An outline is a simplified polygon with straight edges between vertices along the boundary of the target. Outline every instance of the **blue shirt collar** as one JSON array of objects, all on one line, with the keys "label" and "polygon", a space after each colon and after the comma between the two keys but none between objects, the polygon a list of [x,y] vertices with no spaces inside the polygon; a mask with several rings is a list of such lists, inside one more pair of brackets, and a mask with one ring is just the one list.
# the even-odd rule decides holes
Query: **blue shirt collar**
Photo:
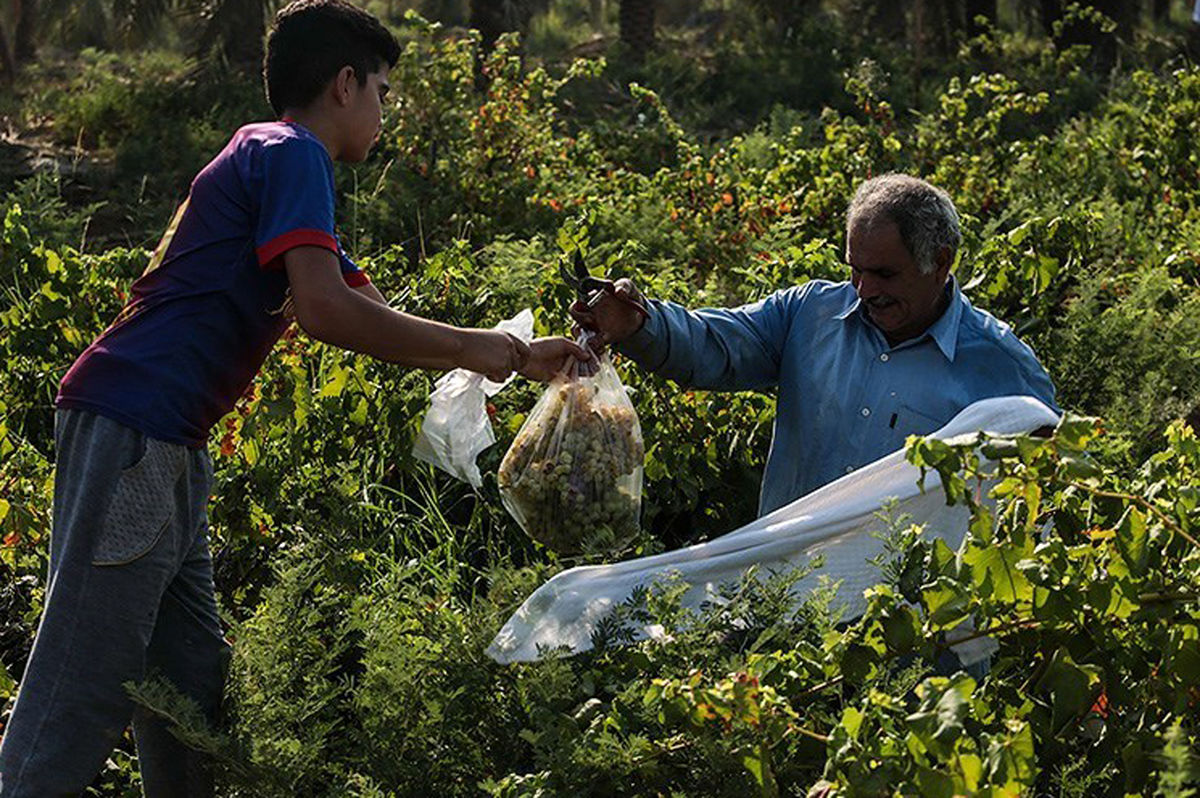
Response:
[{"label": "blue shirt collar", "polygon": [[[934,341],[948,361],[953,362],[955,357],[959,326],[961,321],[966,298],[962,293],[955,277],[951,274],[946,291],[951,295],[947,310],[920,336],[912,341],[918,341],[928,337]],[[848,308],[834,317],[839,320],[857,318],[869,325],[874,326],[867,315],[860,299],[856,298]]]}]

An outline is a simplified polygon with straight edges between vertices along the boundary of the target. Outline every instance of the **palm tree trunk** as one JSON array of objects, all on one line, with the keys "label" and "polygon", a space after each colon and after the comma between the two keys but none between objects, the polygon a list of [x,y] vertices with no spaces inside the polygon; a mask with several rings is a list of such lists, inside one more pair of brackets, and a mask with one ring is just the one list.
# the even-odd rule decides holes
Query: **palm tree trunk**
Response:
[{"label": "palm tree trunk", "polygon": [[1134,31],[1141,15],[1142,2],[1138,0],[1094,0],[1093,6],[1117,23],[1117,35],[1127,41],[1131,40]]},{"label": "palm tree trunk", "polygon": [[953,0],[916,0],[914,4],[914,12],[912,29],[918,65],[927,57],[938,58],[945,56],[949,52],[953,38],[952,31],[955,30]]},{"label": "palm tree trunk", "polygon": [[893,0],[853,0],[848,4],[847,12],[852,28],[869,38],[891,42],[905,42],[907,32],[906,9],[912,3]]},{"label": "palm tree trunk", "polygon": [[647,53],[653,48],[655,41],[655,14],[656,0],[620,0],[619,13],[619,29],[620,39],[627,49],[631,60],[635,63],[643,62]]},{"label": "palm tree trunk", "polygon": [[25,63],[33,60],[36,55],[36,35],[38,19],[38,5],[37,0],[14,0],[13,5],[16,12],[15,49],[15,58],[18,63]]},{"label": "palm tree trunk", "polygon": [[1059,0],[1040,0],[1039,4],[1040,12],[1040,17],[1044,32],[1048,36],[1053,35],[1053,25],[1062,17],[1062,8]]},{"label": "palm tree trunk", "polygon": [[879,35],[889,38],[894,41],[903,40],[907,32],[907,22],[904,3],[895,2],[895,0],[875,0],[873,7],[867,10],[869,27]]},{"label": "palm tree trunk", "polygon": [[[1130,42],[1141,13],[1141,0],[1093,0],[1086,4],[1113,20],[1116,24],[1115,31],[1106,33],[1096,24],[1089,21],[1077,21],[1063,27],[1060,35],[1055,37],[1056,45],[1067,46],[1080,44],[1087,45],[1091,51],[1090,61],[1098,71],[1107,72],[1116,65],[1119,53],[1119,40]],[[1052,34],[1052,25],[1054,21],[1062,18],[1065,4],[1062,0],[1042,0],[1047,30]]]},{"label": "palm tree trunk", "polygon": [[17,67],[11,46],[6,24],[3,19],[0,19],[0,63],[3,67],[3,79],[6,84],[10,85],[15,81]]},{"label": "palm tree trunk", "polygon": [[233,70],[246,76],[261,70],[263,62],[268,0],[218,0],[210,5],[205,15],[204,24],[193,46],[196,54],[202,61],[207,61],[216,55]]},{"label": "palm tree trunk", "polygon": [[240,6],[238,17],[240,24],[233,25],[227,51],[231,64],[248,74],[261,70],[264,56],[264,40],[266,32],[266,10],[263,0],[236,0],[235,4]]},{"label": "palm tree trunk", "polygon": [[994,26],[997,18],[997,0],[966,0],[966,29],[969,36],[976,36],[983,32],[986,28],[977,24],[975,20],[979,17],[986,18],[988,25]]},{"label": "palm tree trunk", "polygon": [[479,31],[481,35],[484,50],[489,51],[493,48],[499,36],[509,30],[506,24],[506,16],[501,3],[496,0],[471,0],[469,11],[469,26]]},{"label": "palm tree trunk", "polygon": [[[1093,0],[1082,4],[1093,8],[1109,17],[1117,23],[1117,36],[1129,39],[1140,17],[1142,5],[1141,0]],[[1053,23],[1061,19],[1067,2],[1063,0],[1040,0],[1042,22],[1047,34],[1051,34]],[[1071,39],[1073,43],[1081,43],[1096,44],[1101,36],[1098,30],[1090,31],[1095,26],[1072,26],[1082,29],[1074,34],[1064,31],[1064,36]]]}]

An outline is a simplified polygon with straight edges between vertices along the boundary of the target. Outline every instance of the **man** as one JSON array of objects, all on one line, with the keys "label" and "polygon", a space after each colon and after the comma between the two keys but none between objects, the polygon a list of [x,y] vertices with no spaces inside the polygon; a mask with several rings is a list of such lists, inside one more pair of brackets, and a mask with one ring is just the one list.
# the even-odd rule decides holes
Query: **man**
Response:
[{"label": "man", "polygon": [[[773,438],[760,496],[759,514],[766,514],[903,446],[907,435],[932,433],[970,403],[993,396],[1031,395],[1054,409],[1054,386],[1030,348],[1019,340],[1007,325],[971,305],[950,273],[961,238],[957,213],[947,193],[911,176],[892,174],[866,181],[858,190],[847,212],[846,260],[851,270],[849,282],[817,280],[779,291],[758,302],[733,309],[690,310],[673,303],[643,299],[631,281],[622,280],[591,309],[579,303],[571,310],[578,322],[642,366],[687,387],[714,390],[776,390],[778,399]],[[632,305],[641,304],[649,314],[645,319]]]}]

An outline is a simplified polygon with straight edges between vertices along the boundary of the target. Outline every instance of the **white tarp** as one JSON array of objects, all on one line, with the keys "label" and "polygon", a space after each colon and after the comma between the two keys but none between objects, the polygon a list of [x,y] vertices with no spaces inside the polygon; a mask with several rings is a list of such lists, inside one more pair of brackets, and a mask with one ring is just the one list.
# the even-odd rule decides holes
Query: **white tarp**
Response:
[{"label": "white tarp", "polygon": [[[907,462],[902,449],[841,478],[753,522],[709,542],[648,557],[607,565],[578,567],[560,573],[536,590],[503,626],[486,652],[500,663],[537,660],[540,649],[565,647],[574,654],[589,649],[595,624],[613,608],[627,600],[635,589],[675,575],[692,586],[682,599],[685,606],[696,608],[722,584],[738,580],[755,563],[765,572],[786,570],[803,564],[816,555],[824,556],[824,566],[805,577],[795,587],[800,595],[816,586],[821,575],[841,583],[835,603],[845,607],[844,619],[856,617],[864,610],[863,590],[879,582],[878,569],[867,561],[882,550],[882,542],[873,534],[884,527],[877,515],[890,498],[896,501],[892,514],[911,516],[912,523],[925,524],[927,537],[941,537],[955,550],[961,542],[969,518],[963,506],[948,507],[936,471],[926,474],[924,493],[917,485],[920,470]],[[1058,415],[1032,396],[989,398],[968,406],[931,437],[947,439],[983,431],[999,435],[1024,434],[1058,422]],[[965,665],[983,658],[994,644],[984,639],[955,649]],[[639,630],[646,637],[657,630]]]}]

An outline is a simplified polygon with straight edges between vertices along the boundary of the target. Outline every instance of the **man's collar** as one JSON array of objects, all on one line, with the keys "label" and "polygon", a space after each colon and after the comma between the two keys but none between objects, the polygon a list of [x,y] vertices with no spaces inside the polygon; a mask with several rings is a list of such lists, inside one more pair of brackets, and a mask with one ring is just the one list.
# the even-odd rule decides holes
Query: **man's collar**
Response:
[{"label": "man's collar", "polygon": [[854,301],[848,306],[846,310],[834,316],[835,320],[845,320],[849,318],[858,311],[861,305],[861,300],[856,296]]},{"label": "man's collar", "polygon": [[926,332],[936,343],[948,361],[953,362],[955,358],[959,327],[962,318],[964,299],[955,277],[949,276],[947,290],[949,304],[943,313]]},{"label": "man's collar", "polygon": [[[959,326],[962,316],[965,299],[955,278],[952,274],[947,281],[946,291],[949,296],[949,304],[942,314],[917,340],[926,336],[932,338],[947,359],[953,363],[955,357]],[[856,297],[848,308],[833,318],[840,320],[847,320],[857,314],[865,322],[874,326],[867,315],[860,299]]]}]

